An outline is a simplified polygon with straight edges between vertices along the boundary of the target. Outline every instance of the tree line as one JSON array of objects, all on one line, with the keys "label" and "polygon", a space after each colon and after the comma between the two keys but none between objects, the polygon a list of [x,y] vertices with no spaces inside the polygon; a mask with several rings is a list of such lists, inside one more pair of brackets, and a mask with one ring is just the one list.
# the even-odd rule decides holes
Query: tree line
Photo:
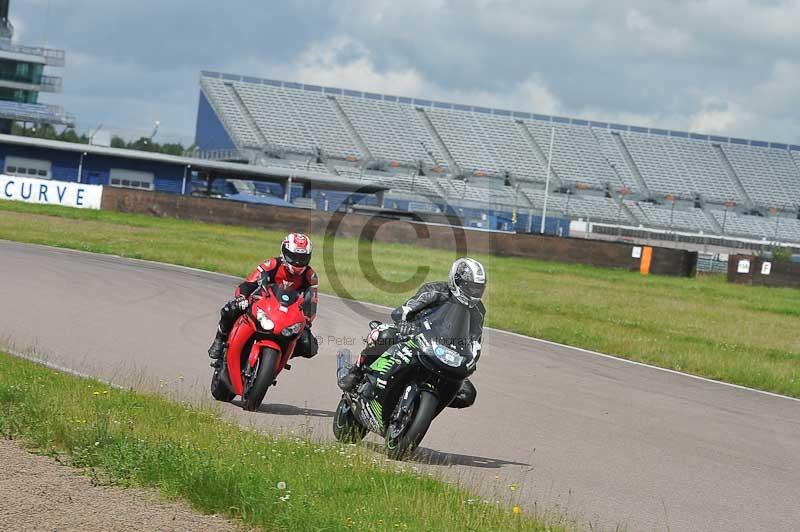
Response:
[{"label": "tree line", "polygon": [[[90,137],[85,133],[78,134],[73,128],[66,128],[60,133],[51,125],[43,125],[36,128],[25,128],[15,123],[12,128],[12,134],[22,136],[84,144],[90,144]],[[114,148],[130,149],[179,156],[183,156],[187,149],[180,143],[158,143],[147,137],[142,136],[135,140],[126,140],[117,135],[112,135],[110,145]]]}]

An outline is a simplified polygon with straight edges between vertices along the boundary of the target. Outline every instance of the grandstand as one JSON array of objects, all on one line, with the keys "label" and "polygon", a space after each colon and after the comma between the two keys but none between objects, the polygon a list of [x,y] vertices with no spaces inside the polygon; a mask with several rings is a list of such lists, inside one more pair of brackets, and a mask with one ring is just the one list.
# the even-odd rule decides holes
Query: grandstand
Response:
[{"label": "grandstand", "polygon": [[800,146],[559,117],[210,72],[202,72],[196,138],[199,149],[207,153],[221,153],[258,164],[293,166],[391,187],[383,202],[395,208],[457,211],[468,220],[490,214],[498,229],[500,219],[508,219],[516,230],[531,230],[533,217],[543,214],[550,138],[554,134],[547,216],[712,235],[725,235],[759,240],[800,242]]}]

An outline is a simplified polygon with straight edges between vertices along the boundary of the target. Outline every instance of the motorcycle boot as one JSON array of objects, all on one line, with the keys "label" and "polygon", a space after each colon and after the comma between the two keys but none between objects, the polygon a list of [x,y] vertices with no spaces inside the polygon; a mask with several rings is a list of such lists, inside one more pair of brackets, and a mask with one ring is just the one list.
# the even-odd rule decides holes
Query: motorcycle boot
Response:
[{"label": "motorcycle boot", "polygon": [[211,359],[215,360],[219,360],[223,357],[225,350],[227,346],[227,337],[223,335],[218,331],[212,344],[208,350],[208,355]]}]

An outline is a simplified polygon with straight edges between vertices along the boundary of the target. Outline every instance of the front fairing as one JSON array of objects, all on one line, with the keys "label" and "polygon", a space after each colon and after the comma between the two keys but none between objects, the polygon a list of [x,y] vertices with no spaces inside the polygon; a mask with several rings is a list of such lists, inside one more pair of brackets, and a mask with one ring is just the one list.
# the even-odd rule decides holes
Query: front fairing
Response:
[{"label": "front fairing", "polygon": [[[295,325],[298,330],[290,336],[295,337],[302,332],[306,324],[306,318],[302,311],[303,298],[298,296],[294,290],[282,290],[276,284],[262,289],[253,296],[249,311],[249,317],[255,324],[259,334],[282,336],[281,331]],[[263,318],[267,318],[273,327],[263,327]]]},{"label": "front fairing", "polygon": [[[260,288],[251,298],[251,303],[247,312],[238,319],[229,337],[226,359],[230,383],[237,395],[241,395],[243,390],[242,373],[247,367],[253,367],[263,347],[273,348],[281,353],[279,370],[285,366],[292,354],[298,338],[304,329],[306,321],[301,308],[303,298],[273,286]],[[280,333],[286,328],[300,323],[297,332],[287,336]],[[264,328],[260,316],[270,320],[272,327]]]},{"label": "front fairing", "polygon": [[444,377],[451,379],[465,379],[475,371],[476,361],[473,352],[473,341],[470,330],[470,316],[468,307],[458,303],[446,303],[432,312],[420,322],[421,330],[413,340],[421,361],[426,368]]},{"label": "front fairing", "polygon": [[[419,360],[425,368],[448,380],[463,380],[467,378],[475,371],[476,367],[475,361],[470,348],[464,349],[454,349],[450,346],[445,347],[444,345],[432,343],[423,335],[419,335],[414,339],[414,343],[417,347]],[[456,364],[452,358],[448,361],[443,359],[444,355],[435,355],[437,349],[440,353],[442,347],[454,352],[461,358]]]}]

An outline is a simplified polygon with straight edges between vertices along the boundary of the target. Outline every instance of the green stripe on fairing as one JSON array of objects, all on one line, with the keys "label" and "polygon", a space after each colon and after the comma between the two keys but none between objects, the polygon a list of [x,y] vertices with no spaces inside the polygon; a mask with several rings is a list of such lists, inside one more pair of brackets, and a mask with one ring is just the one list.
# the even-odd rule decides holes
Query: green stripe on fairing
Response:
[{"label": "green stripe on fairing", "polygon": [[370,403],[370,405],[371,409],[376,416],[378,420],[382,423],[382,407],[378,401],[373,399]]}]

